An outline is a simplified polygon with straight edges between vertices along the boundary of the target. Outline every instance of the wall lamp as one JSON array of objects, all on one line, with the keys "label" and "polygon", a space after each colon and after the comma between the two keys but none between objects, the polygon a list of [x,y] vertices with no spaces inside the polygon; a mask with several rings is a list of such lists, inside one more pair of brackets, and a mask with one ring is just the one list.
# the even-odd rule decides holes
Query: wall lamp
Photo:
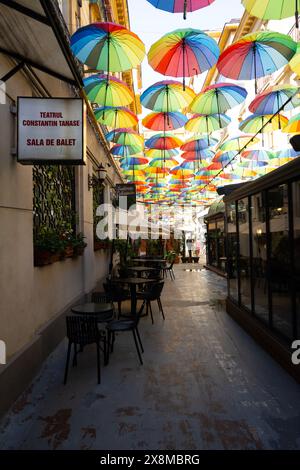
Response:
[{"label": "wall lamp", "polygon": [[89,190],[94,187],[100,185],[102,185],[106,178],[107,172],[107,171],[101,162],[100,164],[96,170],[95,173],[96,171],[97,176],[88,174],[88,190]]}]

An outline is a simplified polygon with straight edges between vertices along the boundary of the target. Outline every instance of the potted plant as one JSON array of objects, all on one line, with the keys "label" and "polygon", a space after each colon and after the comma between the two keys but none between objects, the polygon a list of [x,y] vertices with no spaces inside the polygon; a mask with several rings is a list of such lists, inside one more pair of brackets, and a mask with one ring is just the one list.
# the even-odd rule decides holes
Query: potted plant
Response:
[{"label": "potted plant", "polygon": [[34,262],[35,266],[43,266],[54,262],[59,260],[64,250],[64,244],[59,235],[55,230],[48,227],[43,227],[35,234],[34,249]]},{"label": "potted plant", "polygon": [[85,247],[86,249],[87,244],[84,240],[85,238],[83,234],[84,233],[78,233],[78,234],[74,236],[72,240],[73,252],[74,256],[79,256],[83,254]]}]

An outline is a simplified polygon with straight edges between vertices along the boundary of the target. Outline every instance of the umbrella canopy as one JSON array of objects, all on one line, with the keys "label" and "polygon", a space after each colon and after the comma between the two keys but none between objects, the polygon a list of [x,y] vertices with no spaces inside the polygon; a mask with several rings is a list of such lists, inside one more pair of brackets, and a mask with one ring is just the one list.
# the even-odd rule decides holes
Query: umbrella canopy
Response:
[{"label": "umbrella canopy", "polygon": [[194,99],[190,107],[193,112],[201,114],[217,114],[219,115],[240,104],[244,101],[247,96],[247,91],[243,88],[234,84],[226,83],[219,83],[208,87]]},{"label": "umbrella canopy", "polygon": [[106,134],[106,139],[110,142],[112,142],[123,145],[139,145],[143,146],[144,140],[144,138],[136,131],[130,128],[118,128]]},{"label": "umbrella canopy", "polygon": [[174,167],[178,162],[174,161],[171,157],[169,157],[165,159],[161,158],[155,158],[150,161],[149,166],[151,167],[162,168],[166,168],[170,169]]},{"label": "umbrella canopy", "polygon": [[255,79],[255,89],[257,93],[257,78],[272,74],[287,64],[296,53],[297,45],[290,36],[272,31],[261,31],[246,35],[238,41],[226,48],[220,57],[217,66],[220,73],[226,77],[237,80],[250,80]]},{"label": "umbrella canopy", "polygon": [[286,126],[283,126],[283,132],[290,133],[299,133],[300,131],[300,114],[298,114],[294,116],[286,123]]},{"label": "umbrella canopy", "polygon": [[192,12],[201,9],[211,4],[216,0],[157,0],[146,0],[150,3],[157,8],[168,12],[175,13],[183,13],[183,18],[186,19],[187,12]]},{"label": "umbrella canopy", "polygon": [[[277,131],[280,127],[283,128],[288,124],[288,120],[285,116],[278,114],[277,116],[271,115],[251,115],[241,122],[238,128],[243,131],[255,134],[261,132],[261,133]],[[266,123],[271,120],[268,124]],[[265,127],[262,129],[263,125]]]},{"label": "umbrella canopy", "polygon": [[179,112],[172,112],[166,113],[160,112],[162,113],[156,112],[158,113],[151,113],[145,117],[142,121],[143,126],[149,129],[157,131],[169,131],[180,128],[184,126],[188,120],[186,116]]},{"label": "umbrella canopy", "polygon": [[140,64],[145,55],[145,46],[137,35],[128,30],[123,26],[113,23],[106,22],[102,23],[94,23],[78,29],[71,37],[71,47],[74,54],[82,63],[88,66],[92,69],[110,72],[117,72],[126,71],[136,67]]},{"label": "umbrella canopy", "polygon": [[185,126],[185,129],[190,132],[201,133],[206,133],[208,134],[226,127],[230,124],[231,120],[229,117],[223,114],[219,115],[217,114],[205,115],[199,114],[190,119]]},{"label": "umbrella canopy", "polygon": [[94,109],[94,113],[96,118],[98,122],[112,128],[133,127],[137,125],[138,121],[137,116],[128,109],[124,107],[111,107],[105,106],[107,107],[103,107]]},{"label": "umbrella canopy", "polygon": [[138,145],[131,146],[129,145],[124,145],[116,144],[110,150],[111,154],[115,156],[126,157],[132,155],[134,155],[142,151],[142,147]]},{"label": "umbrella canopy", "polygon": [[126,157],[120,159],[121,165],[124,165],[124,167],[128,167],[137,166],[146,165],[150,162],[149,161],[147,158],[139,157]]},{"label": "umbrella canopy", "polygon": [[295,15],[296,21],[296,26],[298,29],[299,4],[299,0],[241,0],[246,10],[253,16],[266,20],[278,20],[290,17]]},{"label": "umbrella canopy", "polygon": [[295,150],[291,148],[286,148],[288,149],[284,149],[274,152],[273,151],[270,155],[270,158],[287,158],[291,159],[296,158],[300,156],[300,152]]},{"label": "umbrella canopy", "polygon": [[300,76],[300,43],[298,43],[297,46],[296,54],[294,55],[289,64],[291,70],[299,76]]},{"label": "umbrella canopy", "polygon": [[300,100],[297,95],[298,95],[299,91],[298,87],[287,85],[281,85],[279,86],[272,87],[257,96],[251,103],[249,107],[250,112],[263,115],[264,114],[274,114],[278,112],[281,108],[286,111],[294,109],[296,107],[300,106]]},{"label": "umbrella canopy", "polygon": [[227,140],[221,145],[220,144],[219,150],[226,151],[231,151],[236,150],[241,151],[242,147],[253,145],[259,142],[259,139],[256,137],[254,137],[250,134],[244,134],[239,136],[235,136]]},{"label": "umbrella canopy", "polygon": [[179,154],[179,151],[175,149],[168,149],[170,150],[165,149],[161,150],[159,149],[147,149],[145,152],[145,156],[149,158],[164,158],[164,159],[173,157]]},{"label": "umbrella canopy", "polygon": [[148,61],[151,67],[156,71],[164,75],[175,77],[183,77],[183,88],[185,88],[185,77],[189,77],[200,74],[210,69],[217,63],[220,53],[219,47],[215,40],[202,31],[188,28],[189,29],[179,29],[165,35],[159,40],[152,45],[148,54]]},{"label": "umbrella canopy", "polygon": [[213,159],[213,162],[218,162],[223,164],[224,165],[231,162],[237,155],[238,154],[234,151],[229,151],[225,152],[219,151],[215,156]]},{"label": "umbrella canopy", "polygon": [[202,149],[204,150],[193,151],[189,151],[182,153],[181,157],[186,160],[193,161],[199,160],[200,161],[208,159],[212,159],[214,156],[215,155],[214,152],[208,149]]},{"label": "umbrella canopy", "polygon": [[176,137],[173,136],[168,134],[156,134],[149,139],[145,142],[145,146],[148,148],[162,150],[168,150],[176,148],[181,146],[182,144],[181,140]]},{"label": "umbrella canopy", "polygon": [[181,150],[185,152],[195,151],[199,151],[204,150],[217,144],[218,140],[208,136],[202,135],[204,136],[195,136],[190,139],[189,139],[181,146]]},{"label": "umbrella canopy", "polygon": [[105,106],[125,106],[130,104],[134,100],[134,96],[132,92],[124,82],[113,76],[105,75],[101,74],[97,74],[90,80],[86,83],[84,79],[84,88],[85,92],[89,100],[94,103]]},{"label": "umbrella canopy", "polygon": [[255,150],[246,150],[242,152],[241,157],[244,158],[248,160],[259,162],[269,162],[269,161],[272,156],[272,152],[262,149],[259,149]]},{"label": "umbrella canopy", "polygon": [[140,99],[143,106],[157,112],[176,112],[189,106],[189,105],[196,96],[194,91],[189,87],[185,87],[184,91],[180,82],[171,80],[164,80],[156,83],[146,89],[142,94]]}]

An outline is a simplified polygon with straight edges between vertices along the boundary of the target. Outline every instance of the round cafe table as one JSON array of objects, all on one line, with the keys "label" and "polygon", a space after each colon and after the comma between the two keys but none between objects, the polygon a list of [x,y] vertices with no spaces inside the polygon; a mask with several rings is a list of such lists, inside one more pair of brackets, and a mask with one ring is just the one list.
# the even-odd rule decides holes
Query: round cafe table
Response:
[{"label": "round cafe table", "polygon": [[145,284],[149,284],[157,282],[157,280],[155,279],[143,278],[133,277],[131,278],[117,278],[112,280],[113,283],[122,284],[126,284],[130,286],[131,298],[131,314],[134,318],[135,317],[137,312],[136,311],[137,304],[136,291],[137,286],[141,286]]},{"label": "round cafe table", "polygon": [[158,268],[149,267],[139,266],[132,266],[127,268],[128,271],[136,272],[137,273],[139,278],[143,277],[142,276],[142,273],[150,273],[150,275],[153,271],[157,271]]},{"label": "round cafe table", "polygon": [[95,316],[98,323],[109,321],[113,316],[114,308],[112,303],[93,303],[85,303],[77,305],[71,308],[71,311],[76,314],[88,315]]}]

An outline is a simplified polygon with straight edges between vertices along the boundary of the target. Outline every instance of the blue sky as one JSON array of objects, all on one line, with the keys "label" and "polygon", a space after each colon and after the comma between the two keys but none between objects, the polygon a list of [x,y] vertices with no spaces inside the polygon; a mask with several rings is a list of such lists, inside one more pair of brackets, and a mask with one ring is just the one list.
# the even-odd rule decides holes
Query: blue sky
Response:
[{"label": "blue sky", "polygon": [[[188,13],[187,20],[183,20],[183,15],[169,13],[155,8],[146,0],[128,0],[130,16],[131,30],[137,34],[145,44],[147,52],[152,44],[163,35],[173,30],[181,28],[194,28],[202,30],[213,30],[222,29],[225,23],[234,18],[240,18],[244,11],[241,0],[217,0],[211,5],[198,11],[192,13]],[[156,73],[148,64],[146,57],[143,62],[143,90],[155,82],[164,79],[163,75]]]}]

